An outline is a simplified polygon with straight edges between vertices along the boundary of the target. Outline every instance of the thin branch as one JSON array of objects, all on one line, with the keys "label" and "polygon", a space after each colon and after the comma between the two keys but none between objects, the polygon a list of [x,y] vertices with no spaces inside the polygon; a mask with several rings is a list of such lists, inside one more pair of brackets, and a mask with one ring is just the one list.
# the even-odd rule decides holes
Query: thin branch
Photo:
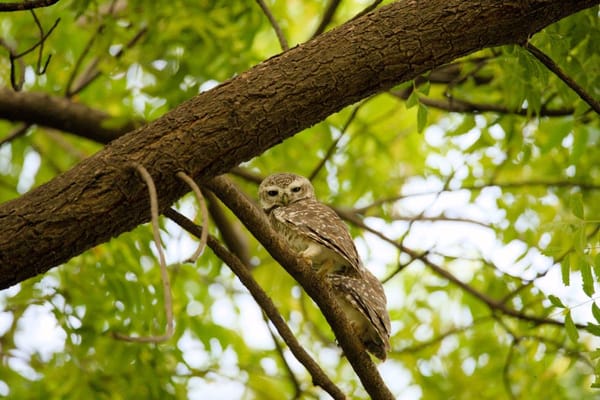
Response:
[{"label": "thin branch", "polygon": [[339,135],[331,144],[326,153],[311,173],[308,178],[311,182],[313,180],[324,166],[328,160],[332,157],[336,149],[338,144],[344,135],[347,131],[350,125],[355,118],[362,105],[366,103],[363,102],[353,109],[351,114],[342,128]]},{"label": "thin branch", "polygon": [[316,37],[325,31],[327,27],[331,22],[339,5],[341,2],[341,0],[330,0],[324,13],[320,23],[311,37],[311,39]]},{"label": "thin branch", "polygon": [[36,8],[48,7],[58,2],[60,0],[26,0],[22,2],[4,3],[0,3],[0,12],[8,12],[19,11],[32,10]]},{"label": "thin branch", "polygon": [[440,216],[426,217],[421,215],[416,217],[392,216],[391,220],[396,221],[422,222],[455,222],[472,224],[481,226],[487,228],[492,228],[489,224],[479,221],[473,219],[457,217],[448,217],[441,215]]},{"label": "thin branch", "polygon": [[205,197],[208,201],[208,210],[211,217],[219,232],[221,237],[227,248],[237,256],[244,264],[250,268],[252,267],[250,260],[251,256],[249,248],[248,236],[241,230],[238,222],[230,220],[221,204],[214,194],[210,191],[206,190]]},{"label": "thin branch", "polygon": [[[442,192],[457,192],[462,190],[477,191],[490,187],[496,187],[506,189],[515,189],[534,186],[551,187],[565,188],[578,187],[584,190],[600,190],[600,184],[597,184],[584,181],[556,180],[548,180],[534,179],[532,180],[510,182],[491,182],[478,184],[468,185],[456,188],[444,188]],[[437,195],[441,190],[429,190],[427,191],[404,194],[379,199],[365,206],[353,209],[353,212],[359,214],[365,214],[369,209],[381,206],[387,203],[391,203],[412,197]]]},{"label": "thin branch", "polygon": [[228,180],[222,175],[207,182],[207,186],[231,209],[274,258],[294,277],[317,304],[334,332],[339,343],[352,367],[356,372],[364,387],[371,397],[375,399],[395,399],[381,377],[375,365],[356,335],[352,334],[353,330],[346,316],[333,296],[331,289],[325,281],[314,278],[314,274],[309,265],[298,258],[296,254],[286,246],[284,241],[270,225],[264,213],[255,205]]},{"label": "thin branch", "polygon": [[157,249],[161,274],[161,279],[163,287],[163,295],[164,307],[166,318],[166,330],[165,334],[158,336],[134,337],[121,334],[117,332],[113,333],[113,337],[124,341],[148,343],[156,343],[165,341],[173,337],[174,328],[171,287],[166,265],[166,261],[160,236],[158,201],[156,187],[152,178],[148,171],[141,164],[133,163],[133,166],[138,172],[147,185],[150,199],[151,218],[151,222],[154,239]]},{"label": "thin branch", "polygon": [[268,317],[263,310],[262,315],[263,319],[271,337],[275,346],[275,349],[284,366],[286,373],[294,388],[294,395],[291,399],[299,399],[302,394],[302,389],[300,383],[297,378],[287,360],[284,354],[284,350],[274,332],[273,329],[269,323]]},{"label": "thin branch", "polygon": [[531,43],[532,42],[527,41],[524,46],[525,49],[539,61],[557,76],[570,88],[578,94],[580,98],[586,102],[597,114],[600,114],[600,102],[596,100],[589,94],[578,84],[547,55],[542,51]]},{"label": "thin branch", "polygon": [[32,13],[40,31],[41,36],[39,41],[29,48],[20,53],[16,54],[15,53],[15,57],[19,58],[24,56],[35,50],[37,48],[42,46],[45,41],[54,30],[57,26],[60,21],[60,18],[57,18],[56,20],[49,30],[45,34],[42,28],[37,19],[37,16],[32,12]]},{"label": "thin branch", "polygon": [[[207,243],[216,256],[225,262],[236,275],[271,321],[296,358],[309,371],[315,385],[320,386],[335,399],[346,399],[345,395],[329,378],[319,365],[299,343],[272,301],[269,297],[255,280],[247,268],[235,255],[230,252],[212,235],[208,235]],[[202,236],[202,229],[196,225],[191,221],[173,209],[171,208],[165,211],[164,215],[168,217],[190,233],[198,237]]]},{"label": "thin branch", "polygon": [[[23,59],[17,56],[16,49],[10,44],[2,38],[0,38],[0,46],[4,47],[8,51],[9,55],[10,69],[10,76],[11,86],[15,92],[20,91],[23,85],[24,81],[25,65]],[[15,60],[19,65],[19,75],[17,79],[17,69],[15,64]]]},{"label": "thin branch", "polygon": [[289,46],[284,34],[282,30],[269,8],[263,0],[256,0],[263,12],[265,14],[273,28],[279,41],[281,47],[283,51],[289,50]]},{"label": "thin branch", "polygon": [[26,124],[22,124],[16,128],[5,137],[4,138],[0,140],[0,148],[3,144],[11,142],[13,140],[26,134],[28,130],[32,125],[30,124],[24,123]]},{"label": "thin branch", "polygon": [[200,242],[198,248],[188,260],[193,263],[199,258],[203,251],[206,245],[208,232],[208,212],[204,198],[201,191],[199,187],[193,179],[182,171],[178,171],[176,175],[181,179],[187,184],[188,184],[194,193],[199,204],[202,216],[202,233],[200,237]]},{"label": "thin branch", "polygon": [[460,334],[471,329],[474,329],[475,325],[492,320],[492,316],[485,316],[480,318],[473,320],[471,324],[460,327],[455,327],[451,328],[444,332],[434,337],[429,340],[412,345],[392,352],[393,354],[416,353],[438,343],[451,336]]},{"label": "thin branch", "polygon": [[[41,75],[45,73],[49,64],[52,55],[50,54],[45,62],[42,68],[42,63],[44,44],[44,40],[41,40],[40,42],[37,65],[36,74]],[[38,28],[41,37],[44,37],[44,30],[34,10],[30,10],[30,11]],[[48,36],[52,30],[56,27],[60,19],[57,19],[55,23],[48,32]]]},{"label": "thin branch", "polygon": [[[95,59],[89,64],[79,80],[75,88],[70,91],[70,95],[75,95],[81,91],[90,84],[102,74],[98,67],[99,60]],[[127,44],[116,53],[115,52],[114,58],[118,60],[124,53],[124,50],[132,48],[147,32],[148,28],[146,27],[142,27]]]}]

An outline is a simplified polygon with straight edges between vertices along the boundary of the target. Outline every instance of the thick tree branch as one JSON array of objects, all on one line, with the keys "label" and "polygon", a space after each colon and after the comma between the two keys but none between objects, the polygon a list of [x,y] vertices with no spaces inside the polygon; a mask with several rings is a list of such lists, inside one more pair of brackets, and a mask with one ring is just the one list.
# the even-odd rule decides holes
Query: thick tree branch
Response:
[{"label": "thick tree branch", "polygon": [[[287,325],[273,302],[254,279],[248,268],[235,255],[231,253],[213,236],[209,234],[207,244],[215,254],[228,265],[248,290],[254,299],[271,321],[294,355],[305,367],[312,376],[314,384],[320,386],[326,391],[335,399],[345,399],[345,395],[329,378],[319,365],[306,351],[296,339],[293,333]],[[184,216],[171,208],[165,211],[165,215],[186,230],[199,238],[202,236],[202,229]]]},{"label": "thick tree branch", "polygon": [[241,192],[223,176],[210,180],[207,185],[227,207],[231,209],[265,248],[286,270],[290,275],[300,283],[307,293],[317,304],[332,328],[340,345],[366,390],[373,399],[390,399],[394,398],[379,374],[375,365],[356,336],[352,334],[353,330],[332,294],[329,285],[321,279],[315,279],[315,275],[309,266],[300,262],[296,254],[290,250],[276,232],[271,227],[265,215]]},{"label": "thick tree branch", "polygon": [[9,286],[49,269],[96,245],[149,220],[148,198],[144,187],[126,166],[133,162],[143,165],[153,177],[159,189],[159,208],[163,211],[189,189],[175,176],[178,171],[184,171],[203,183],[260,153],[348,105],[482,48],[525,42],[527,38],[545,26],[579,10],[598,4],[600,0],[580,0],[565,2],[561,0],[493,1],[430,0],[426,1],[398,1],[325,33],[310,41],[262,63],[227,82],[184,103],[157,120],[112,142],[102,150],[55,179],[10,202],[0,205],[0,289]]},{"label": "thick tree branch", "polygon": [[92,109],[85,105],[66,99],[38,92],[15,92],[7,88],[0,88],[0,118],[12,121],[27,121],[27,123],[53,127],[102,143],[107,143],[134,128],[133,121],[119,127],[109,127],[110,116],[104,112]]},{"label": "thick tree branch", "polygon": [[58,2],[60,0],[25,0],[21,2],[4,3],[0,3],[0,12],[6,12],[19,11],[32,10],[36,8],[48,7]]}]

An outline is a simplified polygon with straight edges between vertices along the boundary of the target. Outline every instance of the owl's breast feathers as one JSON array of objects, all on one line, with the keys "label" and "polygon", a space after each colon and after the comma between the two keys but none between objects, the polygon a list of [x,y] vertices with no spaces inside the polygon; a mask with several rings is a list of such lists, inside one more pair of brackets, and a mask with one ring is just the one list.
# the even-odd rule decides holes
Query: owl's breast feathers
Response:
[{"label": "owl's breast feathers", "polygon": [[318,243],[340,255],[349,265],[353,269],[359,271],[363,268],[352,238],[346,225],[332,209],[321,203],[313,199],[306,199],[288,205],[284,207],[277,207],[271,211],[271,217],[297,234],[305,237]]}]

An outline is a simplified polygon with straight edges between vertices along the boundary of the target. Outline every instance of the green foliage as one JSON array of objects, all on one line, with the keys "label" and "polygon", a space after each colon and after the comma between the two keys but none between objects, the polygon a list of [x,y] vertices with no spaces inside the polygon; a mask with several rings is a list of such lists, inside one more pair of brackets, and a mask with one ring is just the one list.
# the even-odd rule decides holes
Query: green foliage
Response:
[{"label": "green foliage", "polygon": [[[503,399],[507,398],[596,399],[600,385],[600,309],[596,303],[600,273],[600,125],[598,117],[572,90],[520,46],[486,49],[453,62],[459,74],[441,83],[424,77],[346,108],[242,166],[260,176],[286,170],[310,176],[332,148],[331,154],[312,180],[320,199],[341,209],[350,210],[388,241],[353,224],[351,230],[367,266],[385,282],[393,331],[390,359],[380,366],[384,378],[398,397],[431,399],[466,398]],[[246,399],[317,398],[323,395],[275,334],[284,354],[274,344],[268,325],[243,286],[223,263],[207,250],[195,264],[183,263],[195,244],[173,224],[165,223],[161,233],[167,248],[175,318],[175,337],[161,344],[131,343],[115,338],[115,334],[142,336],[163,334],[166,326],[161,279],[150,228],[145,225],[88,251],[52,271],[0,293],[0,395],[15,398],[242,398]],[[43,58],[53,55],[46,73],[36,76],[37,51],[22,57],[27,70],[24,89],[70,98],[113,116],[111,121],[152,120],[209,86],[229,79],[281,50],[272,28],[255,2],[195,1],[159,2],[66,0],[35,12],[45,29],[62,19],[45,43]],[[368,397],[338,349],[324,317],[296,284],[246,232],[242,233],[252,255],[253,275],[270,296],[302,344],[340,387],[354,398]],[[0,147],[0,202],[11,199],[53,178],[102,147],[97,143],[34,125],[25,134]],[[531,40],[594,98],[600,98],[600,25],[596,8],[568,17],[533,36]],[[291,46],[309,39],[329,2],[309,1],[267,1]],[[40,37],[30,13],[3,15],[0,37],[22,51],[37,43]],[[362,1],[343,1],[328,28],[349,20],[365,6]],[[449,111],[427,100],[476,106],[471,112]],[[9,87],[10,60],[0,57],[0,79]],[[236,183],[253,198],[257,184],[236,175]],[[1,139],[18,125],[0,120]],[[88,74],[99,75],[76,93],[71,93]],[[187,197],[178,206],[189,211],[191,201]],[[36,346],[42,336],[51,342]]]}]

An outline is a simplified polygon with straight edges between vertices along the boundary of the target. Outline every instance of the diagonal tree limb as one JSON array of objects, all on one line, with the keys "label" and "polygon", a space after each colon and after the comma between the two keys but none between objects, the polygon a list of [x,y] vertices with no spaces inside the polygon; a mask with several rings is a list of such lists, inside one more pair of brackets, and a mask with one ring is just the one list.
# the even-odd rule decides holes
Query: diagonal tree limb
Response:
[{"label": "diagonal tree limb", "polygon": [[[345,395],[328,377],[318,364],[306,351],[299,343],[272,301],[260,286],[254,279],[248,268],[233,254],[226,249],[214,236],[209,235],[207,239],[207,244],[215,254],[228,265],[244,285],[261,308],[271,321],[294,355],[305,367],[311,374],[314,384],[321,387],[335,399],[346,399]],[[170,208],[165,211],[164,215],[171,219],[187,231],[198,237],[202,237],[202,229],[196,225],[190,220],[173,209]]]}]

